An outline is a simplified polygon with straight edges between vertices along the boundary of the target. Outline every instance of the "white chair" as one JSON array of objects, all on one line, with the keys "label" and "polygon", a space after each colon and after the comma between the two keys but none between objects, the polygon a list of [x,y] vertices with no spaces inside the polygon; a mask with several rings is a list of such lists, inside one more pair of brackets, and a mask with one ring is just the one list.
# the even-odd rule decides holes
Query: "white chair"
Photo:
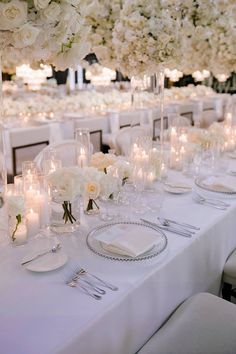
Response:
[{"label": "white chair", "polygon": [[[52,144],[49,145],[45,148],[38,154],[34,160],[36,162],[37,168],[41,171],[43,171],[44,157],[45,156],[47,151],[51,150],[55,151],[62,163],[63,168],[64,167],[73,166],[77,164],[77,150],[80,145],[76,140],[63,140],[63,141]],[[93,146],[94,145],[90,144],[90,156],[93,152]]]},{"label": "white chair", "polygon": [[21,172],[21,166],[23,161],[29,160],[33,160],[38,153],[46,146],[50,143],[51,139],[51,129],[50,125],[41,125],[43,126],[30,127],[14,128],[4,131],[4,138],[6,154],[7,168],[9,174],[14,176]]},{"label": "white chair", "polygon": [[151,136],[150,128],[149,126],[147,127],[132,127],[124,128],[120,130],[116,137],[116,152],[123,155],[128,156],[130,152],[130,148],[132,143],[137,137],[144,136]]},{"label": "white chair", "polygon": [[236,306],[216,296],[205,293],[200,293],[190,298],[177,308],[177,309],[166,322],[149,340],[138,352],[138,354],[236,354]]},{"label": "white chair", "polygon": [[104,145],[108,145],[111,149],[115,149],[118,154],[119,149],[116,144],[117,135],[119,135],[120,130],[125,128],[137,126],[146,127],[150,124],[149,119],[149,111],[151,110],[145,109],[136,109],[138,110],[128,111],[124,111],[120,112],[116,111],[111,111],[109,114],[109,121],[110,133],[107,133],[103,134],[103,143]]},{"label": "white chair", "polygon": [[184,127],[189,127],[191,126],[191,122],[190,119],[184,116],[173,114],[169,114],[168,119],[168,127],[173,126],[181,128]]},{"label": "white chair", "polygon": [[236,250],[234,250],[228,258],[224,267],[223,275],[223,279],[222,295],[225,300],[231,301],[231,297],[232,297],[236,298],[236,290],[232,288],[234,287],[232,286],[236,286]]}]

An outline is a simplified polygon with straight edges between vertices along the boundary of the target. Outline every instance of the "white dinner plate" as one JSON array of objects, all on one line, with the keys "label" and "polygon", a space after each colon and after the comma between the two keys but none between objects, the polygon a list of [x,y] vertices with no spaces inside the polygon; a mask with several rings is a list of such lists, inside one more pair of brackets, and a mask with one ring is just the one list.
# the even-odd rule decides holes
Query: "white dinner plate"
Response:
[{"label": "white dinner plate", "polygon": [[[59,268],[66,264],[68,260],[68,256],[62,251],[60,249],[58,252],[54,253],[49,253],[34,260],[24,266],[26,269],[35,272],[46,272],[54,270]],[[29,254],[21,260],[23,261],[22,262],[26,261],[31,258],[30,254]],[[35,253],[32,253],[32,257],[33,257]]]},{"label": "white dinner plate", "polygon": [[169,184],[165,184],[164,186],[164,190],[169,193],[174,194],[185,194],[191,192],[192,188],[188,185],[183,183],[176,183],[176,186],[175,183],[171,183]]}]

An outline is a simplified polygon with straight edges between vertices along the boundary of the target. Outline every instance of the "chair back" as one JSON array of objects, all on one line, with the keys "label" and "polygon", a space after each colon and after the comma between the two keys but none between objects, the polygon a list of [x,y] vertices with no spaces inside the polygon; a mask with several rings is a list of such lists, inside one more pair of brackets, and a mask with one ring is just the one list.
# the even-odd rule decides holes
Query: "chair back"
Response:
[{"label": "chair back", "polygon": [[[83,146],[75,140],[63,140],[63,141],[52,144],[49,145],[40,152],[36,157],[34,161],[36,162],[37,168],[41,171],[45,170],[44,169],[44,157],[50,150],[55,153],[56,159],[58,159],[61,161],[62,167],[66,167],[73,166],[77,165],[77,156],[78,148]],[[93,152],[93,147],[91,143],[90,146],[90,156]]]},{"label": "chair back", "polygon": [[136,126],[138,127],[130,127],[124,128],[120,130],[116,137],[117,153],[120,154],[127,156],[129,155],[132,142],[139,137],[144,136],[150,136],[150,127],[142,127]]}]

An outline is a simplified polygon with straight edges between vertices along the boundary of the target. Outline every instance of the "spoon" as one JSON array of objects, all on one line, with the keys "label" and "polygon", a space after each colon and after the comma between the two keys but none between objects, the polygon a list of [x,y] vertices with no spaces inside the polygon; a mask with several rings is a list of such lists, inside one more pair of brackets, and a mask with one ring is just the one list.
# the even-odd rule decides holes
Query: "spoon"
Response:
[{"label": "spoon", "polygon": [[29,263],[34,260],[39,258],[40,257],[45,255],[49,253],[55,253],[59,250],[61,249],[61,245],[59,242],[58,244],[52,247],[51,249],[39,254],[35,256],[29,260],[22,262],[21,265],[24,265]]},{"label": "spoon", "polygon": [[[163,226],[172,227],[173,229],[173,227],[170,222],[167,219],[159,217],[157,218]],[[180,228],[178,229],[182,230],[190,234],[195,234],[195,232],[187,229],[184,227],[179,225],[175,227]]]},{"label": "spoon", "polygon": [[74,280],[72,280],[68,282],[65,283],[69,286],[75,288],[78,286],[84,291],[84,293],[93,298],[97,300],[101,300],[103,298],[99,295],[95,294],[91,292],[84,286]]}]

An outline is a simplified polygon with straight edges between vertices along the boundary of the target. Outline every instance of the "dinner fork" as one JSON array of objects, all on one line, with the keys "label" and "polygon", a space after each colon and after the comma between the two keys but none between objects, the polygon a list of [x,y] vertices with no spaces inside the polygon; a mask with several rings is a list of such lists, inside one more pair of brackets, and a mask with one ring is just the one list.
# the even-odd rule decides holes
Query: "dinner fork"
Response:
[{"label": "dinner fork", "polygon": [[117,291],[119,288],[116,286],[94,275],[95,274],[90,273],[83,268],[82,267],[78,267],[76,273],[76,274],[80,276],[87,275],[92,277],[102,284],[105,287],[113,291]]},{"label": "dinner fork", "polygon": [[205,198],[197,193],[194,193],[193,196],[193,200],[200,204],[205,205],[207,205],[215,208],[221,210],[227,210],[227,207],[230,206],[229,204],[225,203],[222,201],[211,199],[209,199]]}]

